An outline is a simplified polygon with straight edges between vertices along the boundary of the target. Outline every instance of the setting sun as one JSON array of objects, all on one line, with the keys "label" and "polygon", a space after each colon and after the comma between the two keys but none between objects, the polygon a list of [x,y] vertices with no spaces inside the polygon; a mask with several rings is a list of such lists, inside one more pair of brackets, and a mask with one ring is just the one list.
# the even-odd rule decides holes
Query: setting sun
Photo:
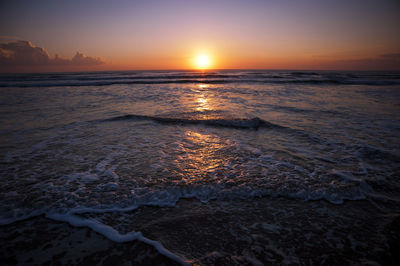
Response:
[{"label": "setting sun", "polygon": [[196,59],[196,67],[199,69],[206,69],[210,67],[210,59],[208,55],[199,55]]}]

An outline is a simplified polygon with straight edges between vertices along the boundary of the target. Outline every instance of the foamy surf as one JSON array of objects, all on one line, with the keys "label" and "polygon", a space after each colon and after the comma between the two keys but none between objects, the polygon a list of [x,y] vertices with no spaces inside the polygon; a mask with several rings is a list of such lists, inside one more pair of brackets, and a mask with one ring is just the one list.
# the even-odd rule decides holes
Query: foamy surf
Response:
[{"label": "foamy surf", "polygon": [[63,215],[57,214],[47,214],[46,217],[58,221],[67,222],[72,225],[78,227],[87,227],[100,234],[115,242],[127,242],[135,240],[138,240],[154,247],[158,252],[175,261],[183,265],[190,265],[190,264],[178,256],[174,254],[165,248],[161,243],[157,241],[151,240],[145,237],[139,232],[135,232],[133,231],[125,234],[121,234],[110,226],[105,225],[93,220],[80,218],[72,214]]}]

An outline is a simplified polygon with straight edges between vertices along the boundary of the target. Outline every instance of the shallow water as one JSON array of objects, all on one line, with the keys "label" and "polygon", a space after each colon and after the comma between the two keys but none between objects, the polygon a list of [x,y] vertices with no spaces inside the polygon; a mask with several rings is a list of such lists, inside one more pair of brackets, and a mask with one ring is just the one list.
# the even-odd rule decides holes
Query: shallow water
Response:
[{"label": "shallow water", "polygon": [[[265,199],[282,198],[300,206],[319,200],[327,201],[337,212],[346,213],[346,200],[366,201],[386,215],[398,215],[400,195],[400,75],[395,73],[361,72],[222,71],[204,72],[154,71],[150,72],[116,72],[14,75],[0,76],[0,163],[0,221],[4,226],[29,217],[43,214],[52,219],[66,221],[74,225],[88,226],[115,241],[128,241],[135,239],[150,241],[145,234],[137,234],[138,230],[130,216],[147,206],[165,207],[173,213],[183,198],[193,198],[203,202],[196,215],[202,216],[205,212],[203,207],[218,208],[224,213],[238,202],[255,203],[260,198]],[[184,250],[173,253],[160,244],[170,243],[166,240],[152,238],[159,251],[175,259],[195,263],[200,256]],[[117,212],[119,218],[104,222],[104,214]],[[180,241],[186,241],[183,232]],[[185,204],[183,210],[192,209]]]}]

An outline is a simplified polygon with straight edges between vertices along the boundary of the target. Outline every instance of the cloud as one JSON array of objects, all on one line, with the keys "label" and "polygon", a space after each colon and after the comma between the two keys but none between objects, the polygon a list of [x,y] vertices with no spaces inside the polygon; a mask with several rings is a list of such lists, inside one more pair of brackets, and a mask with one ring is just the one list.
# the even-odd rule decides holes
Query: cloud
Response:
[{"label": "cloud", "polygon": [[389,54],[384,54],[374,57],[370,58],[366,58],[354,60],[343,61],[344,65],[350,66],[355,69],[366,70],[400,70],[400,53],[387,53]]},{"label": "cloud", "polygon": [[16,37],[18,36],[4,35],[0,35],[0,39],[2,40],[13,41],[20,39],[21,38]]},{"label": "cloud", "polygon": [[387,53],[389,54],[384,54],[380,55],[381,58],[395,60],[400,60],[400,53]]},{"label": "cloud", "polygon": [[0,43],[0,66],[91,66],[104,64],[103,60],[85,55],[79,52],[78,51],[72,59],[61,58],[57,55],[53,58],[51,58],[48,52],[44,49],[40,47],[35,47],[32,43],[28,41],[19,40],[6,43]]},{"label": "cloud", "polygon": [[73,58],[71,60],[72,64],[77,65],[96,65],[103,64],[103,61],[99,58],[95,58],[87,56],[79,52],[77,52]]}]

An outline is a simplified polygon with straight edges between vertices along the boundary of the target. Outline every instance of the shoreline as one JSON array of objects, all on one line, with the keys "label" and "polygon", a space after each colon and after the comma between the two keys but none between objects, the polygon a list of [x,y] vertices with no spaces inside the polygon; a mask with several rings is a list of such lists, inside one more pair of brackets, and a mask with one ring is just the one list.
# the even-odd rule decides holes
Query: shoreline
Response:
[{"label": "shoreline", "polygon": [[[340,205],[331,204],[323,200],[304,202],[292,199],[265,197],[260,199],[202,203],[195,199],[181,199],[175,207],[161,207],[145,206],[125,214],[127,218],[120,226],[126,228],[133,227],[147,238],[158,241],[168,250],[191,264],[211,265],[221,263],[237,265],[249,263],[276,264],[298,264],[321,263],[335,264],[374,263],[386,265],[395,265],[400,259],[396,252],[400,233],[400,217],[398,212],[387,213],[378,210],[367,200],[347,201]],[[121,264],[132,261],[135,265],[153,264],[176,265],[180,264],[161,254],[152,246],[137,240],[119,243],[113,241],[87,227],[75,227],[66,222],[59,222],[41,215],[0,227],[2,229],[1,240],[4,252],[0,256],[0,262],[7,264],[41,264],[45,263],[100,264]],[[87,219],[96,219],[105,224],[111,224],[120,219],[118,212],[101,215],[87,214]]]}]

